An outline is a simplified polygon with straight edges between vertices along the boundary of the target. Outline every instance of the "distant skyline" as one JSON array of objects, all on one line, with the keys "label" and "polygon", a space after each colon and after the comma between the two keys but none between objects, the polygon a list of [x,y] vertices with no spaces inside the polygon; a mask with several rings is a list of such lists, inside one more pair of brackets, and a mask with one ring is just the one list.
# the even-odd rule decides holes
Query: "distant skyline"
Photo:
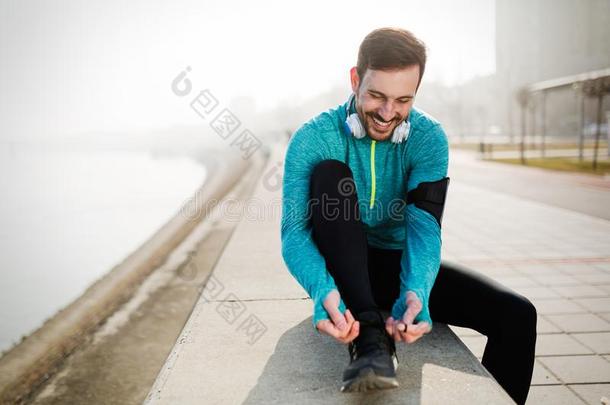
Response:
[{"label": "distant skyline", "polygon": [[275,1],[255,2],[241,1],[187,1],[177,2],[143,1],[122,2],[117,0],[87,3],[75,0],[55,2],[41,1],[4,1],[0,6],[0,139],[51,138],[96,131],[135,131],[199,123],[185,100],[178,99],[170,90],[171,80],[187,66],[192,68],[191,79],[196,90],[208,88],[227,105],[235,98],[255,100],[257,110],[270,109],[288,100],[293,104],[321,93],[336,85],[349,88],[348,69],[356,63],[358,46],[368,32],[381,26],[397,26],[411,30],[426,43],[429,49],[429,59],[424,80],[455,84],[476,76],[493,73],[495,69],[495,4],[492,0],[454,1],[323,2],[313,1],[298,3]]}]

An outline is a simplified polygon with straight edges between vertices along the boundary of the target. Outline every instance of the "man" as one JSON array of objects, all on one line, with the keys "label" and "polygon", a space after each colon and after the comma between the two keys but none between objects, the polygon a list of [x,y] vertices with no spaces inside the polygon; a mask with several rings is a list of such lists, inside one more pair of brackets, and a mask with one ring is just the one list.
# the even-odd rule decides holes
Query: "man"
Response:
[{"label": "man", "polygon": [[[395,373],[397,365],[395,342],[413,343],[431,330],[433,320],[474,329],[489,337],[482,362],[517,403],[525,403],[532,375],[536,334],[536,310],[528,300],[483,276],[440,261],[442,212],[447,188],[448,145],[446,136],[438,121],[412,106],[425,69],[426,53],[424,44],[407,31],[394,28],[382,28],[369,33],[360,46],[357,65],[349,71],[353,93],[347,102],[323,113],[307,122],[294,133],[287,148],[283,181],[282,254],[288,269],[314,301],[313,326],[349,346],[350,362],[344,373],[342,391],[360,391],[398,386]],[[384,321],[381,310],[392,313]]]}]

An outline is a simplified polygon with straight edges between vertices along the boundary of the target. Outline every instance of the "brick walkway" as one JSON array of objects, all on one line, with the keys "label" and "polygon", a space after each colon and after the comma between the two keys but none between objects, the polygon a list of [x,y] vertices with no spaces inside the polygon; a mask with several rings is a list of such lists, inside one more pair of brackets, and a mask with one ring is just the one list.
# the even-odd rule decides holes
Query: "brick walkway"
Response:
[{"label": "brick walkway", "polygon": [[[577,404],[599,404],[602,397],[610,398],[610,221],[516,196],[510,192],[492,191],[480,185],[469,184],[464,172],[455,166],[457,177],[449,173],[452,178],[443,225],[443,259],[458,262],[483,273],[526,296],[536,305],[539,314],[536,364],[528,403]],[[486,338],[469,329],[453,328],[477,357],[482,356]],[[480,170],[493,169],[494,163],[474,163]],[[532,184],[532,187],[548,187],[548,184]]]}]

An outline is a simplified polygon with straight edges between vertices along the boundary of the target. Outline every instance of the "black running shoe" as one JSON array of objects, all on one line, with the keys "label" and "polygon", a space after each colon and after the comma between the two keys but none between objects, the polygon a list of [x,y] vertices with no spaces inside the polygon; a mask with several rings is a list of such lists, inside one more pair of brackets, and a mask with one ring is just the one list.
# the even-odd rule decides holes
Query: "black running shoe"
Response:
[{"label": "black running shoe", "polygon": [[350,356],[350,363],[344,372],[341,392],[362,392],[381,389],[395,388],[399,386],[396,376],[396,371],[398,364],[394,340],[387,334],[381,314],[377,311],[366,311],[359,314],[360,329],[359,336],[348,345]]}]

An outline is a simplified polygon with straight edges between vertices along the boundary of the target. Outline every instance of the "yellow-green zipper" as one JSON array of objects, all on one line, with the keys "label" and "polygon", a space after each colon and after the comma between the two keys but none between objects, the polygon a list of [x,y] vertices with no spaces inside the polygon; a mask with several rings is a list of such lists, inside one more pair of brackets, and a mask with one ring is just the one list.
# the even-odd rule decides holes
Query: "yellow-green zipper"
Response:
[{"label": "yellow-green zipper", "polygon": [[376,187],[375,168],[375,148],[376,140],[372,140],[371,145],[370,165],[371,167],[371,190],[370,203],[369,208],[372,209],[374,204]]}]

